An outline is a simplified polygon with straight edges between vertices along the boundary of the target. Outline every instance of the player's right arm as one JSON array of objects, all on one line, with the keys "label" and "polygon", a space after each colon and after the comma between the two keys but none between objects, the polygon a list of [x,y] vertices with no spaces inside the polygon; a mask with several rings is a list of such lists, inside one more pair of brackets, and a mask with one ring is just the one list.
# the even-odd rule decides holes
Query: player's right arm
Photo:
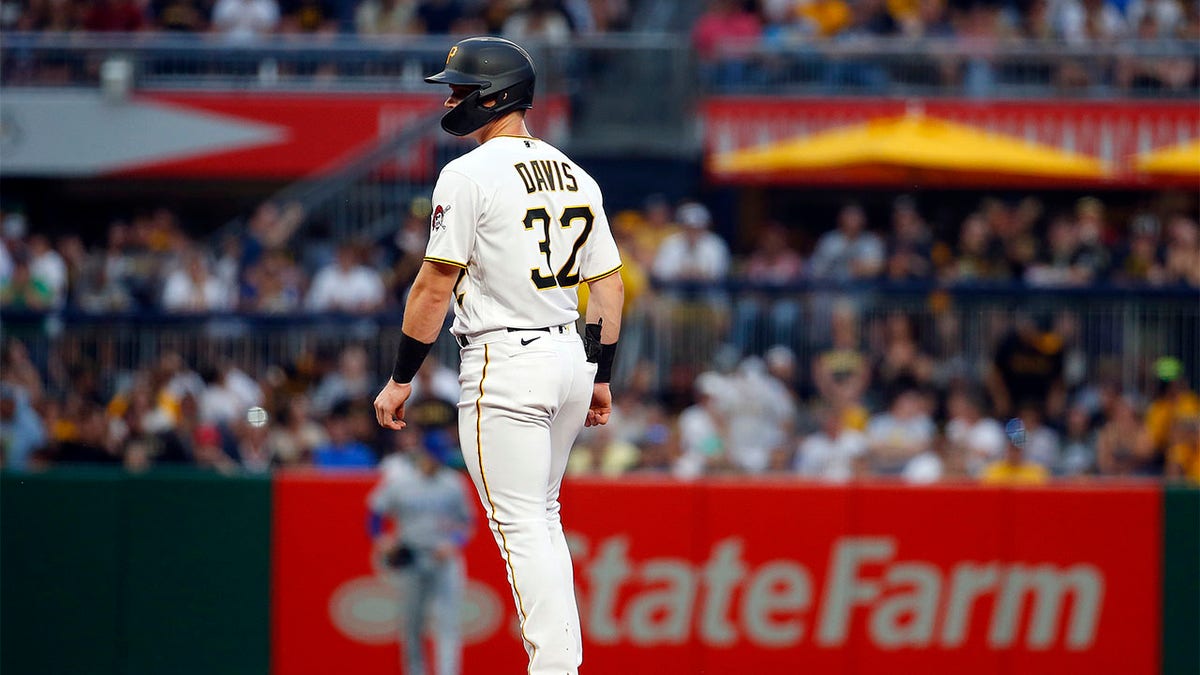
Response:
[{"label": "player's right arm", "polygon": [[[601,278],[588,282],[589,296],[586,320],[587,324],[599,324],[601,329],[599,341],[602,349],[606,346],[614,349],[619,337],[621,325],[621,317],[624,301],[624,286],[620,273],[612,273]],[[612,398],[609,383],[605,377],[603,381],[594,382],[592,401],[585,421],[585,426],[603,425],[607,423],[610,415]]]},{"label": "player's right arm", "polygon": [[[402,326],[403,335],[422,343],[432,344],[436,339],[443,325],[452,293],[460,268],[452,264],[425,260],[411,288],[405,310]],[[385,428],[399,430],[404,428],[404,406],[412,391],[411,382],[399,382],[390,377],[387,383],[377,397],[374,404],[378,423]]]}]

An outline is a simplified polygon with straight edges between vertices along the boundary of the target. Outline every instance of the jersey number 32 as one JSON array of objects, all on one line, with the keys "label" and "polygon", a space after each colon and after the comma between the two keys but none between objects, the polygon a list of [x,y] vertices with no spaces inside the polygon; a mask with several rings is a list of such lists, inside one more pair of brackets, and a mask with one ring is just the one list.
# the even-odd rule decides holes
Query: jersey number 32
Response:
[{"label": "jersey number 32", "polygon": [[539,242],[539,250],[545,255],[545,272],[541,265],[531,269],[530,277],[533,284],[540,290],[544,290],[556,287],[569,288],[576,286],[580,280],[580,274],[576,269],[578,262],[578,252],[590,235],[595,217],[589,205],[566,207],[557,220],[562,229],[571,228],[576,221],[583,221],[583,229],[575,240],[569,255],[555,273],[551,250],[551,228],[552,218],[544,207],[529,208],[523,222],[526,230],[533,230],[538,222],[542,224],[543,237]]}]

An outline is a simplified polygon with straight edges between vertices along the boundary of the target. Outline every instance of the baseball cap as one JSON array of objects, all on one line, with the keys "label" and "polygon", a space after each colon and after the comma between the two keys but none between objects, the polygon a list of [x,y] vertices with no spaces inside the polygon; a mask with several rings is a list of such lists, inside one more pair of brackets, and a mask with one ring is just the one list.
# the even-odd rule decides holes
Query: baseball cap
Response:
[{"label": "baseball cap", "polygon": [[1011,443],[1018,448],[1024,448],[1026,441],[1026,430],[1022,420],[1018,418],[1013,418],[1008,421],[1005,426],[1005,433]]},{"label": "baseball cap", "polygon": [[676,216],[679,223],[690,228],[705,228],[709,226],[712,221],[710,213],[705,206],[697,202],[686,202],[678,208]]},{"label": "baseball cap", "polygon": [[1182,374],[1183,368],[1182,362],[1177,358],[1169,356],[1165,356],[1157,359],[1154,363],[1154,371],[1157,378],[1161,381],[1168,382],[1172,382],[1179,378]]}]

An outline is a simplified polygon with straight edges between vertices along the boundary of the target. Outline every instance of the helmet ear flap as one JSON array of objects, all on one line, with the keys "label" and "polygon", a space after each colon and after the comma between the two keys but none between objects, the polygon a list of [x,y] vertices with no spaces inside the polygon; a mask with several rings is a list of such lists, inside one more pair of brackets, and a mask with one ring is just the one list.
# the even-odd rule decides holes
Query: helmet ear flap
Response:
[{"label": "helmet ear flap", "polygon": [[443,115],[441,119],[441,127],[448,133],[455,136],[466,136],[488,123],[494,116],[493,110],[481,106],[481,90],[475,90],[465,97],[453,108]]},{"label": "helmet ear flap", "polygon": [[[530,85],[525,83],[519,83],[502,90],[485,96],[482,89],[477,89],[465,97],[452,109],[442,116],[441,125],[446,132],[456,136],[466,136],[493,120],[513,110],[532,108]],[[485,100],[494,101],[495,105],[491,107],[484,107]]]}]

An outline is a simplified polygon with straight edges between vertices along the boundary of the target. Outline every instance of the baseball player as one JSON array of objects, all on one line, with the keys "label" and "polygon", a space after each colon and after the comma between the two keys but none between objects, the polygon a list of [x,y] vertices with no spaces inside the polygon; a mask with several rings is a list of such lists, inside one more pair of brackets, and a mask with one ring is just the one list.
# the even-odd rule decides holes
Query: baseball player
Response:
[{"label": "baseball player", "polygon": [[[385,475],[369,496],[370,530],[376,549],[396,575],[401,589],[400,610],[403,626],[401,638],[406,675],[423,675],[427,673],[422,642],[427,607],[433,606],[435,628],[436,675],[459,675],[462,642],[460,617],[466,581],[464,560],[459,552],[471,533],[472,524],[466,492],[458,473],[442,464],[442,447],[436,447],[428,434],[424,443],[408,451],[409,457],[403,468]],[[382,520],[387,517],[395,519],[398,534],[394,537],[384,533]]]},{"label": "baseball player", "polygon": [[[445,166],[434,188],[430,237],[424,261],[409,293],[393,375],[374,402],[379,424],[402,430],[411,380],[438,335],[448,303],[453,299],[455,318],[451,331],[461,346],[459,425],[463,455],[506,567],[531,675],[576,675],[583,656],[571,561],[559,514],[559,491],[569,452],[581,427],[607,423],[611,409],[610,376],[619,333],[623,293],[619,257],[595,180],[560,151],[529,133],[523,116],[532,103],[536,73],[528,52],[508,40],[481,36],[460,41],[450,49],[444,69],[425,81],[451,87],[441,125],[450,135],[472,137],[480,146]],[[590,296],[583,336],[576,332],[578,284],[589,285]]]}]

